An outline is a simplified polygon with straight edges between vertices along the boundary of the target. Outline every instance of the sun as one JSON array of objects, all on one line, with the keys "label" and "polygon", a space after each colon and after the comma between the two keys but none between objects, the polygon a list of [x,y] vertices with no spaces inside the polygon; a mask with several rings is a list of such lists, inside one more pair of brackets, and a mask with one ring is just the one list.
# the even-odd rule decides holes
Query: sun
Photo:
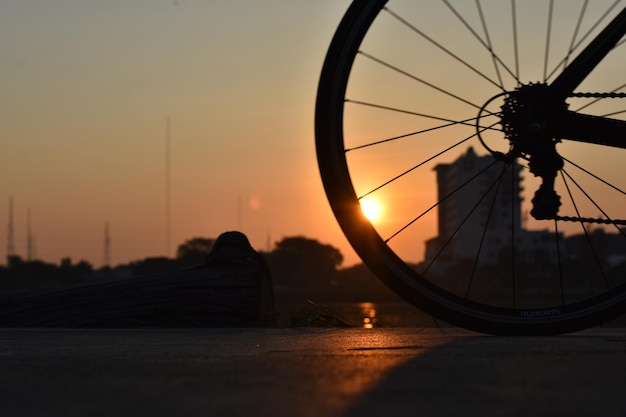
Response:
[{"label": "sun", "polygon": [[366,198],[360,200],[361,209],[364,215],[368,220],[372,222],[378,220],[382,217],[383,212],[383,208],[380,202],[373,198]]}]

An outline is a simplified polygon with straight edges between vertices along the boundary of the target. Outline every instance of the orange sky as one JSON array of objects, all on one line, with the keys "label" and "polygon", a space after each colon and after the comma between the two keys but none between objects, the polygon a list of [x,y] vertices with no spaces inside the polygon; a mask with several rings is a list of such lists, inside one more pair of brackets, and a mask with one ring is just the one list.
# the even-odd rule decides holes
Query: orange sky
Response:
[{"label": "orange sky", "polygon": [[14,231],[17,254],[26,257],[27,211],[31,210],[31,223],[38,258],[54,263],[67,256],[102,266],[105,222],[110,222],[112,264],[166,254],[166,119],[170,119],[171,219],[170,255],[174,255],[177,245],[194,236],[215,237],[226,230],[241,229],[257,249],[264,250],[285,236],[304,235],[341,248],[348,264],[357,262],[334,220],[324,196],[314,154],[313,121],[316,86],[327,45],[349,1],[296,2],[292,1],[243,2],[165,1],[76,3],[62,0],[53,2],[13,0],[0,3],[0,65],[3,69],[0,78],[0,140],[2,144],[0,188],[0,254],[6,254],[9,197],[14,197]]},{"label": "orange sky", "polygon": [[[88,261],[98,268],[104,261],[105,223],[109,224],[113,265],[153,256],[174,256],[178,244],[192,237],[216,237],[224,231],[238,229],[247,234],[256,250],[271,250],[273,243],[287,236],[303,235],[340,248],[347,266],[359,262],[334,220],[322,188],[316,162],[313,122],[316,90],[322,63],[332,36],[350,0],[191,1],[112,1],[94,2],[10,0],[0,2],[0,140],[2,145],[0,187],[0,260],[6,252],[9,199],[14,198],[13,222],[17,254],[27,257],[27,214],[30,210],[36,258],[57,263],[62,257]],[[457,76],[453,67],[422,62],[419,54],[402,54],[402,42],[388,43],[395,33],[380,37],[370,36],[365,42],[434,74],[445,74],[467,95],[484,89],[480,82]],[[401,84],[377,82],[377,74],[365,72],[363,95],[357,81],[350,80],[356,98],[381,93],[407,104],[418,98],[434,108],[450,110],[447,103],[413,92]],[[399,208],[413,210],[435,199],[435,175],[429,169],[413,187],[386,195]],[[378,135],[378,128],[407,133],[397,114],[385,119],[363,116],[346,123],[349,140]],[[411,13],[421,24],[439,29],[445,41],[466,52],[471,39],[441,25],[432,9],[426,13]],[[409,260],[421,260],[424,240],[436,235],[434,211],[415,239],[397,238]],[[389,176],[403,164],[411,164],[416,154],[407,149],[402,157],[366,175],[358,189],[377,177]],[[167,239],[166,124],[170,125],[170,240]],[[584,155],[607,163],[592,163],[611,169],[621,165],[622,157],[610,162],[605,151],[597,157],[585,151]],[[536,6],[525,2],[529,13],[520,12],[520,20],[534,29]],[[388,209],[388,218],[376,223],[385,232],[399,228]],[[527,49],[536,54],[546,36],[531,37]],[[528,75],[531,61],[521,54],[521,71]],[[510,23],[493,19],[496,27],[510,34]],[[557,10],[569,14],[572,2],[560,2]],[[474,7],[470,2],[458,2],[459,8]],[[484,68],[493,66],[489,58],[480,63]],[[532,74],[526,80],[537,81],[541,75]],[[511,5],[491,2],[495,9]],[[467,150],[462,148],[448,162]],[[511,53],[507,46],[499,49]]]}]

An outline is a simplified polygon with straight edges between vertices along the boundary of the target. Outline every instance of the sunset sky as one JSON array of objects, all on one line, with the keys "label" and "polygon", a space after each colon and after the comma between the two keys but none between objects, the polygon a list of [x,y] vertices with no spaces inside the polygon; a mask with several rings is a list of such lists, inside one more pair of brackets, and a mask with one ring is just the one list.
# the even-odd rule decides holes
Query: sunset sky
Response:
[{"label": "sunset sky", "polygon": [[[271,0],[265,1],[141,0],[74,1],[10,0],[0,2],[0,167],[0,262],[6,258],[9,229],[9,206],[12,199],[15,252],[26,259],[29,216],[35,258],[57,264],[64,256],[102,266],[105,258],[105,224],[109,227],[111,265],[159,256],[175,256],[177,246],[193,237],[215,238],[228,230],[242,230],[257,250],[270,250],[284,237],[302,235],[339,248],[345,258],[344,267],[359,262],[332,215],[318,172],[314,142],[314,111],[318,79],[330,40],[351,0]],[[551,45],[549,64],[557,69],[567,53],[579,10],[586,10],[582,34],[613,5],[613,1],[585,2],[562,1],[555,8],[560,36],[546,35],[549,2],[517,2],[516,26],[527,38],[514,55],[510,2],[492,1],[486,16],[494,35],[494,47],[513,69],[513,58],[519,59],[522,83],[541,82],[545,47]],[[415,50],[415,33],[388,16],[378,19],[361,46],[407,68],[419,68],[420,74],[465,96],[478,97],[477,109],[493,96],[484,78],[461,71],[468,69],[444,53],[436,62],[427,41]],[[352,69],[347,95],[353,103],[361,99],[417,111],[449,114],[469,121],[478,110],[414,81],[411,77],[381,78],[386,70],[360,55]],[[387,181],[446,140],[457,140],[456,134],[433,131],[431,139],[389,143],[389,148],[371,147],[348,155],[352,178],[359,193]],[[411,223],[420,206],[428,207],[437,198],[434,164],[381,190],[383,204],[379,229],[387,238]],[[396,5],[420,27],[436,33],[464,57],[478,58],[479,73],[493,71],[492,57],[440,1],[430,7],[410,1]],[[359,144],[432,127],[429,122],[401,112],[382,115],[381,110],[346,106],[345,143]],[[622,178],[623,154],[600,147],[569,143],[567,148],[604,176]],[[409,260],[420,261],[424,253],[424,242],[437,235],[435,209],[417,226],[393,241]],[[624,54],[618,55],[605,72],[596,71],[597,78],[587,77],[581,91],[609,91],[623,83]],[[480,28],[476,3],[458,1],[458,15]],[[450,163],[474,145],[480,154],[488,153],[476,138],[433,163]],[[527,212],[536,186],[528,172],[522,209]],[[508,148],[509,142],[499,135],[496,142]],[[509,77],[508,91],[517,87],[513,77]],[[364,175],[357,180],[352,168],[359,168]]]},{"label": "sunset sky", "polygon": [[[214,237],[227,230],[241,229],[257,250],[271,250],[273,243],[286,236],[303,235],[339,247],[346,259],[344,266],[358,262],[335,222],[323,192],[315,159],[313,122],[316,87],[324,55],[334,31],[350,1],[224,1],[161,0],[84,2],[72,1],[7,0],[0,3],[0,140],[2,144],[0,188],[0,254],[6,255],[9,199],[14,198],[14,233],[17,255],[27,257],[27,211],[31,213],[31,226],[37,259],[57,263],[62,257],[88,261],[98,268],[103,263],[105,222],[109,222],[112,265],[152,256],[174,255],[177,245],[195,236]],[[166,123],[170,122],[171,237],[168,248],[166,233]]]}]

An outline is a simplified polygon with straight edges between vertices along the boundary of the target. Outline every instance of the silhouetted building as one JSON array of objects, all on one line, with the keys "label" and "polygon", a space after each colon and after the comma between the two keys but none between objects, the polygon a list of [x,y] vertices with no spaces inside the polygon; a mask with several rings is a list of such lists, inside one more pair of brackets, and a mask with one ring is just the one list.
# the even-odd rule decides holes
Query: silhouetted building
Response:
[{"label": "silhouetted building", "polygon": [[[609,267],[614,267],[626,261],[626,240],[623,233],[608,233],[602,228],[599,227],[594,229],[587,234],[579,234],[571,236],[565,238],[565,246],[568,259],[592,259],[595,263],[595,257],[599,257],[601,262]],[[591,245],[596,248],[595,252],[591,250]]]},{"label": "silhouetted building", "polygon": [[495,263],[506,253],[511,253],[511,240],[515,239],[516,256],[520,259],[531,261],[539,257],[556,259],[555,238],[553,234],[546,231],[530,231],[522,229],[521,214],[521,175],[522,167],[516,164],[508,166],[497,162],[490,156],[478,156],[471,146],[466,153],[450,164],[440,164],[435,167],[437,178],[438,200],[442,202],[438,205],[438,236],[427,241],[425,258],[427,265],[432,259],[437,258],[437,264],[441,267],[466,259],[474,260],[478,257],[481,263]]}]

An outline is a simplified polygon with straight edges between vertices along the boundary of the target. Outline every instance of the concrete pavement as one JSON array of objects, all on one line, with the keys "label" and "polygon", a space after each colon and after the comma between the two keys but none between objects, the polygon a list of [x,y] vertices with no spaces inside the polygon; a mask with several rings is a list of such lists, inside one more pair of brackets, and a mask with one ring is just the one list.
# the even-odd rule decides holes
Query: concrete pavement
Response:
[{"label": "concrete pavement", "polygon": [[559,337],[491,337],[456,329],[319,329],[300,328],[296,329],[81,330],[0,329],[0,416],[34,416],[346,416],[626,416],[626,329],[601,328]]}]

